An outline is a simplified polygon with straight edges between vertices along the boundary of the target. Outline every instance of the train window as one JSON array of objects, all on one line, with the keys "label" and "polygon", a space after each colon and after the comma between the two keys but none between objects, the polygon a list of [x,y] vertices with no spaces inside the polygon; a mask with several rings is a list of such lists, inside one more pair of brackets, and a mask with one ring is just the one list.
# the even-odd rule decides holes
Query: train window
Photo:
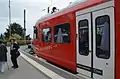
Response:
[{"label": "train window", "polygon": [[98,58],[109,59],[110,55],[110,19],[108,15],[104,15],[104,16],[97,17],[95,21],[96,29],[96,55]]},{"label": "train window", "polygon": [[89,54],[89,39],[88,26],[88,20],[86,19],[82,20],[80,20],[78,24],[79,32],[79,54],[81,55],[88,56]]},{"label": "train window", "polygon": [[38,31],[37,27],[34,27],[34,33],[33,38],[36,39],[38,38]]},{"label": "train window", "polygon": [[69,44],[70,42],[70,24],[69,23],[65,23],[65,24],[56,25],[54,28],[54,39],[55,43],[65,44]]},{"label": "train window", "polygon": [[51,28],[45,28],[43,29],[42,30],[42,41],[45,42],[52,42],[52,39]]}]

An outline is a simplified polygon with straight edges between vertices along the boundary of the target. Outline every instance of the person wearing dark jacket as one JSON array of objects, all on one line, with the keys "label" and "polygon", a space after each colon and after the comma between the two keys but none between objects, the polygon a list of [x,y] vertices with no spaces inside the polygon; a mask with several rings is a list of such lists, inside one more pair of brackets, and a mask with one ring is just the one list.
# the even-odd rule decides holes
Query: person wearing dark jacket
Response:
[{"label": "person wearing dark jacket", "polygon": [[14,68],[18,68],[17,57],[18,57],[17,54],[19,47],[19,46],[16,42],[15,44],[15,39],[12,39],[10,40],[11,44],[10,48],[11,60],[13,65],[12,68],[16,69]]},{"label": "person wearing dark jacket", "polygon": [[4,72],[4,67],[6,61],[7,63],[7,49],[5,45],[3,44],[1,40],[0,41],[0,72]]}]

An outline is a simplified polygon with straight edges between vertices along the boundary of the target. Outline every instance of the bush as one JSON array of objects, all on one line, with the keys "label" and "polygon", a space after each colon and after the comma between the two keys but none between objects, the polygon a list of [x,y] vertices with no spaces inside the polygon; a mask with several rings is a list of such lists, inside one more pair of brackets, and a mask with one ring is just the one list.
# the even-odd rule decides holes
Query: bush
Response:
[{"label": "bush", "polygon": [[[16,40],[19,45],[24,45],[28,44],[26,45],[31,44],[31,40],[25,40],[27,41],[21,40]],[[6,41],[5,44],[9,46],[10,46],[10,42],[8,41]]]},{"label": "bush", "polygon": [[17,43],[20,45],[25,45],[25,41],[23,40],[17,40]]}]

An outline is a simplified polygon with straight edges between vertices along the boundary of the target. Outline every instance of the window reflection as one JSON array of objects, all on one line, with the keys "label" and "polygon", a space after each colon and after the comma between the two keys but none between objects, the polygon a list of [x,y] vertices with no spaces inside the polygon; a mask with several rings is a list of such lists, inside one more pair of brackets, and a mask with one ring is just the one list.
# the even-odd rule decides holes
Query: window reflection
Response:
[{"label": "window reflection", "polygon": [[34,27],[34,33],[33,38],[36,39],[38,38],[38,31],[37,27]]},{"label": "window reflection", "polygon": [[88,56],[89,54],[89,50],[88,52],[89,48],[89,38],[88,34],[89,36],[88,31],[88,20],[87,19],[79,21],[79,54],[81,55]]},{"label": "window reflection", "polygon": [[70,43],[70,24],[68,23],[64,23],[66,24],[62,24],[55,26],[54,31],[54,41],[57,43]]},{"label": "window reflection", "polygon": [[108,59],[110,56],[110,20],[109,16],[105,15],[106,16],[101,16],[97,18],[96,19],[96,56],[99,58]]},{"label": "window reflection", "polygon": [[44,28],[42,31],[42,38],[43,42],[52,42],[51,29],[49,28]]}]

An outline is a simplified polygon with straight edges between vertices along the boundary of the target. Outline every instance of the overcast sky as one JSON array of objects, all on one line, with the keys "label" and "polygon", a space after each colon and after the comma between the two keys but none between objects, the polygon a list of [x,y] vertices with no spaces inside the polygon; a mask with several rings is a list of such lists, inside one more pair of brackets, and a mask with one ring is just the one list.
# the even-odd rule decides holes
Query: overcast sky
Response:
[{"label": "overcast sky", "polygon": [[[51,0],[11,0],[11,9],[12,19],[11,17],[12,23],[14,22],[18,23],[23,26],[24,22],[23,19],[24,9],[26,9],[26,22],[27,22],[26,26],[27,30],[26,29],[27,34],[31,34],[31,38],[32,37],[33,29],[33,27],[38,19],[42,16],[43,16],[47,14],[47,10],[45,11],[43,11],[43,9],[47,9],[47,7],[51,5],[51,4],[56,7],[59,9],[61,9],[69,5],[70,2],[74,2],[76,0],[52,0],[52,3],[51,2]],[[4,33],[5,32],[5,28],[7,28],[8,22],[9,24],[8,17],[8,1],[10,0],[0,0],[0,33]]]}]

